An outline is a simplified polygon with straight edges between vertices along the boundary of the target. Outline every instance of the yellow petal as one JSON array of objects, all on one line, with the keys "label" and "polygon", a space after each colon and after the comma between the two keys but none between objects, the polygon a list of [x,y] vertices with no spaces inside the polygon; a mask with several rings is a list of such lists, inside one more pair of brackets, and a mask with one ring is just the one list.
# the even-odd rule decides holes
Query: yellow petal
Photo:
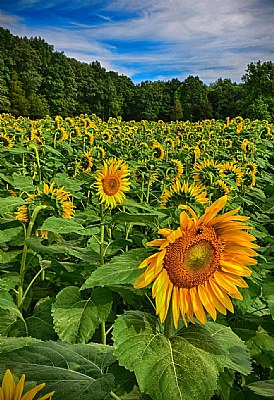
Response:
[{"label": "yellow petal", "polygon": [[39,400],[46,400],[51,398],[55,392],[56,391],[53,391],[45,395],[38,399]]},{"label": "yellow petal", "polygon": [[33,400],[35,396],[45,385],[45,383],[43,383],[41,384],[36,386],[25,394],[22,398],[22,400]]},{"label": "yellow petal", "polygon": [[193,287],[189,290],[193,308],[194,313],[198,320],[203,324],[205,324],[207,319],[206,320],[206,315],[202,304],[198,295],[196,287]]},{"label": "yellow petal", "polygon": [[23,374],[20,379],[17,385],[13,396],[13,400],[21,400],[22,395],[24,387],[25,378],[25,374]]},{"label": "yellow petal", "polygon": [[227,201],[227,196],[222,196],[222,197],[216,200],[211,206],[207,208],[203,216],[199,219],[199,223],[207,224],[214,219],[218,212],[222,209],[223,209]]},{"label": "yellow petal", "polygon": [[203,305],[206,310],[210,315],[213,319],[215,321],[217,317],[217,313],[215,308],[211,301],[210,300],[207,293],[205,289],[202,285],[199,285],[198,288],[198,293],[201,301]]},{"label": "yellow petal", "polygon": [[5,398],[5,400],[12,400],[12,396],[15,389],[15,382],[12,374],[10,370],[8,369],[7,369],[4,375],[2,383],[2,388]]},{"label": "yellow petal", "polygon": [[177,287],[175,286],[174,285],[172,296],[172,310],[174,325],[177,330],[178,326],[178,322],[180,313],[179,310],[179,292]]},{"label": "yellow petal", "polygon": [[234,312],[234,308],[232,303],[229,297],[228,296],[218,285],[211,277],[209,281],[213,292],[218,299],[223,305],[226,308],[231,312],[233,313]]},{"label": "yellow petal", "polygon": [[204,283],[205,287],[205,290],[208,295],[209,298],[211,303],[218,311],[224,315],[226,315],[226,309],[216,296],[211,287],[208,281]]},{"label": "yellow petal", "polygon": [[0,400],[5,400],[3,391],[1,387],[0,388]]}]

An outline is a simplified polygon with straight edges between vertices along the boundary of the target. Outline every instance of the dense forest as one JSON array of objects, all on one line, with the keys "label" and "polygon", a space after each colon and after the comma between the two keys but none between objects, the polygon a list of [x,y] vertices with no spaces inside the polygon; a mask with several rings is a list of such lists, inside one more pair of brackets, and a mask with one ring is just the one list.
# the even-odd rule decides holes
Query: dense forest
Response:
[{"label": "dense forest", "polygon": [[135,85],[130,78],[113,71],[106,71],[97,60],[88,64],[67,57],[64,53],[55,51],[53,46],[47,43],[41,37],[21,37],[15,36],[8,30],[0,28],[0,113],[10,113],[16,116],[22,115],[32,118],[40,118],[47,114],[54,115],[69,116],[94,113],[106,121],[111,116],[115,117],[119,115],[125,120],[161,120],[165,121],[176,120],[196,121],[210,118],[223,119],[227,116],[233,117],[238,115],[255,119],[267,119],[274,122],[274,65],[272,61],[251,63],[247,67],[241,83],[237,84],[228,79],[220,78],[208,86],[201,81],[198,76],[188,76],[183,82],[176,78],[166,81],[145,81]]}]

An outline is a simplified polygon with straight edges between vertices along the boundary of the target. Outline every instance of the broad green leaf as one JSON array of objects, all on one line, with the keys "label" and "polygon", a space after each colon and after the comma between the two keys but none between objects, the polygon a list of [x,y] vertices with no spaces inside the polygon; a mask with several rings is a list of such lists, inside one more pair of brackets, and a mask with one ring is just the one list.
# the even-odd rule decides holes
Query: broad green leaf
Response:
[{"label": "broad green leaf", "polygon": [[52,312],[55,328],[56,331],[61,339],[69,343],[85,343],[90,340],[99,324],[107,319],[112,305],[112,298],[110,292],[106,289],[96,288],[88,299],[82,297],[84,293],[80,291],[78,287],[70,286],[61,291],[57,296],[55,302],[52,307]]},{"label": "broad green leaf", "polygon": [[272,283],[267,283],[262,286],[263,295],[267,302],[272,318],[274,319],[274,282],[270,282]]},{"label": "broad green leaf", "polygon": [[84,227],[73,219],[70,219],[58,218],[54,216],[50,216],[52,217],[47,218],[44,222],[40,228],[42,230],[47,230],[52,232],[64,234],[73,233],[77,233],[81,231],[84,231]]},{"label": "broad green leaf", "polygon": [[[16,323],[18,316],[12,311],[8,309],[6,309],[0,308],[0,335],[4,335],[5,336],[9,334],[10,330],[14,323]],[[0,350],[1,352],[1,348]]]},{"label": "broad green leaf", "polygon": [[6,251],[0,249],[0,264],[7,264],[15,261],[16,260],[18,255],[22,253],[22,250],[18,250]]},{"label": "broad green leaf", "polygon": [[[112,219],[112,222],[117,223],[122,223],[126,222],[139,225],[148,225],[146,224],[154,225],[156,224],[159,218],[159,214],[155,213],[136,213],[132,214],[124,212],[119,212],[115,213]],[[166,217],[165,214],[164,217]]]},{"label": "broad green leaf", "polygon": [[262,327],[259,327],[257,331],[253,337],[246,342],[248,348],[249,348],[251,356],[259,363],[263,365],[264,367],[269,368],[274,368],[274,338],[267,333]]},{"label": "broad green leaf", "polygon": [[21,226],[18,227],[10,228],[3,230],[0,231],[0,244],[4,243],[8,243],[11,240],[15,238],[23,231],[23,227]]},{"label": "broad green leaf", "polygon": [[242,340],[228,327],[212,322],[208,322],[205,326],[205,328],[217,342],[223,350],[227,356],[226,367],[232,369],[241,373],[247,375],[252,371],[251,364],[251,360],[247,348]]},{"label": "broad green leaf", "polygon": [[31,315],[31,316],[25,319],[25,325],[19,320],[14,325],[10,334],[15,335],[15,333],[23,336],[26,335],[42,340],[57,340],[57,335],[53,326],[53,319],[51,313],[51,309],[54,299],[47,297],[41,299],[37,302]]},{"label": "broad green leaf", "polygon": [[112,374],[104,372],[116,360],[113,356],[111,347],[94,343],[87,345],[80,344],[76,345],[70,345],[65,343],[55,342],[44,342],[37,344],[6,353],[0,354],[0,373],[3,374],[8,367],[17,375],[25,373],[29,381],[35,381],[38,383],[46,382],[45,394],[55,389],[54,400],[73,400],[77,399],[86,400],[104,400],[114,386],[114,378]]},{"label": "broad green leaf", "polygon": [[0,289],[4,289],[4,290],[8,291],[11,289],[13,289],[19,284],[20,280],[20,274],[16,272],[6,272],[2,274],[0,280]]},{"label": "broad green leaf", "polygon": [[3,215],[8,212],[14,211],[16,208],[23,204],[24,204],[24,200],[21,198],[20,197],[10,196],[11,197],[1,198],[0,199],[0,214]]},{"label": "broad green leaf", "polygon": [[60,187],[64,186],[65,190],[74,195],[75,195],[75,192],[77,192],[81,191],[81,186],[82,186],[84,182],[80,180],[71,178],[68,177],[67,174],[61,173],[55,174],[54,181],[58,187]]},{"label": "broad green leaf", "polygon": [[157,320],[148,314],[135,311],[130,311],[118,317],[114,324],[113,334],[115,354],[120,364],[135,372],[140,389],[151,396],[155,400],[210,400],[212,395],[217,388],[217,382],[219,371],[223,370],[224,360],[224,355],[218,344],[216,344],[207,331],[201,328],[193,329],[191,333],[187,333],[167,339],[161,332]]},{"label": "broad green leaf", "polygon": [[257,394],[261,396],[268,397],[274,397],[274,380],[266,380],[264,381],[260,381],[254,382],[248,385],[247,386],[253,391]]},{"label": "broad green leaf", "polygon": [[133,284],[143,271],[140,269],[138,267],[143,260],[147,257],[152,254],[151,249],[133,249],[118,256],[114,256],[111,261],[100,267],[92,273],[90,277],[86,281],[82,287],[82,289],[91,288],[97,286],[104,286],[120,284]]},{"label": "broad green leaf", "polygon": [[19,349],[23,347],[39,343],[40,341],[37,339],[30,337],[9,337],[0,335],[0,355],[4,353],[5,353]]},{"label": "broad green leaf", "polygon": [[29,192],[34,191],[34,188],[35,190],[32,180],[33,179],[29,176],[25,176],[14,172],[12,176],[12,178],[11,183],[14,188],[19,189],[22,191]]},{"label": "broad green leaf", "polygon": [[9,292],[3,289],[0,289],[0,308],[7,310],[8,310],[14,314],[18,317],[23,320],[23,317],[20,311],[16,305],[15,304],[12,297],[9,293]]}]

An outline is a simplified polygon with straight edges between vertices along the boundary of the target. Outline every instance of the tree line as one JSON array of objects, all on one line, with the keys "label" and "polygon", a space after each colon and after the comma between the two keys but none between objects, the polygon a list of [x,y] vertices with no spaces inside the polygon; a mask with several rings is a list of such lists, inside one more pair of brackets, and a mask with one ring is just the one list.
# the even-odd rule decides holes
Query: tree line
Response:
[{"label": "tree line", "polygon": [[111,117],[121,116],[125,120],[162,120],[166,122],[172,120],[185,120],[196,121],[206,119],[224,119],[228,116],[233,117],[238,115],[255,119],[267,119],[274,122],[274,64],[270,61],[253,63],[249,63],[241,83],[237,84],[228,79],[220,78],[210,85],[206,85],[196,76],[188,76],[183,82],[176,78],[166,81],[144,81],[135,85],[130,78],[113,71],[106,71],[97,60],[88,64],[66,56],[63,52],[55,51],[53,46],[40,37],[20,37],[12,35],[10,31],[0,27],[0,113],[10,113],[16,116],[27,116],[31,118],[40,118],[46,115],[53,115],[69,116],[94,113],[105,120]]}]

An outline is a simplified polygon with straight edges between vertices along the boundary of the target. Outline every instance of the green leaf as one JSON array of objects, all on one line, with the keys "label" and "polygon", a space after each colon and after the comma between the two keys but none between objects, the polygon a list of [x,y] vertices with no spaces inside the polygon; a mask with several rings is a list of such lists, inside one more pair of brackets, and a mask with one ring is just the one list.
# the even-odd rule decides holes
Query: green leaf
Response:
[{"label": "green leaf", "polygon": [[30,192],[34,191],[34,186],[32,180],[33,179],[29,176],[25,176],[14,172],[12,176],[11,185],[15,188],[21,190],[21,191]]},{"label": "green leaf", "polygon": [[26,323],[29,335],[38,339],[45,340],[53,340],[57,338],[57,336],[54,330],[53,323],[53,319],[51,313],[52,304],[54,300],[48,297],[39,300],[36,304],[33,311],[32,315],[28,318],[26,318]]},{"label": "green leaf", "polygon": [[228,327],[212,322],[208,322],[205,326],[205,328],[217,342],[223,350],[227,356],[226,367],[239,372],[247,376],[252,370],[251,365],[251,361],[250,356],[246,347],[243,341]]},{"label": "green leaf", "polygon": [[12,326],[17,320],[17,315],[13,312],[7,309],[0,308],[0,335],[8,335]]},{"label": "green leaf", "polygon": [[0,289],[0,308],[7,310],[8,310],[14,314],[21,319],[24,320],[22,315],[20,311],[16,305],[15,304],[12,297],[9,293],[9,292],[3,289]]},{"label": "green leaf", "polygon": [[22,250],[6,251],[4,251],[0,249],[0,264],[7,264],[16,261],[17,256],[22,253]]},{"label": "green leaf", "polygon": [[42,230],[47,230],[52,232],[64,234],[73,233],[79,233],[80,231],[84,231],[84,227],[73,219],[70,219],[58,218],[54,216],[50,216],[52,217],[47,218],[44,222],[40,228]]},{"label": "green leaf", "polygon": [[9,291],[11,289],[13,289],[19,284],[20,280],[20,274],[16,272],[5,272],[3,273],[5,274],[1,275],[0,282],[0,289],[4,289],[7,291]]},{"label": "green leaf", "polygon": [[113,356],[111,347],[94,343],[87,345],[80,344],[76,345],[70,345],[65,343],[55,342],[43,342],[38,344],[26,347],[7,353],[0,354],[0,373],[3,374],[7,368],[11,368],[12,372],[19,376],[24,372],[29,380],[39,383],[46,382],[45,394],[55,389],[54,400],[73,400],[77,399],[86,400],[104,400],[114,385],[114,378],[112,374],[104,372],[116,360]]},{"label": "green leaf", "polygon": [[133,284],[143,271],[138,268],[139,264],[147,257],[152,254],[151,249],[133,249],[129,251],[117,256],[113,257],[111,261],[100,267],[92,273],[90,277],[85,282],[81,289],[92,288],[96,286],[104,286],[120,284]]},{"label": "green leaf", "polygon": [[254,382],[248,385],[247,386],[253,391],[257,394],[261,396],[268,397],[274,397],[274,380],[266,380],[264,381],[260,381]]},{"label": "green leaf", "polygon": [[120,364],[135,373],[141,391],[147,393],[155,400],[210,400],[212,395],[217,388],[217,380],[219,372],[223,369],[224,359],[223,352],[206,331],[200,327],[187,334],[187,329],[179,336],[175,336],[168,339],[161,333],[157,320],[148,314],[135,311],[130,311],[118,317],[114,324],[113,334],[115,354]]},{"label": "green leaf", "polygon": [[21,233],[23,232],[23,227],[21,226],[18,227],[5,229],[0,231],[0,244],[5,243],[7,243],[11,240],[15,238]]},{"label": "green leaf", "polygon": [[262,288],[262,292],[264,297],[266,300],[271,314],[273,319],[274,319],[274,282],[270,282],[270,283],[263,284]]},{"label": "green leaf", "polygon": [[11,197],[1,198],[0,199],[0,214],[3,215],[8,212],[14,211],[16,208],[23,204],[24,204],[24,200],[21,198],[20,197],[10,196]]},{"label": "green leaf", "polygon": [[[132,214],[124,212],[119,212],[115,213],[112,219],[112,222],[117,223],[123,223],[125,222],[140,225],[156,225],[157,222],[159,218],[159,214],[155,213],[136,213]],[[165,214],[164,217],[166,217]]]},{"label": "green leaf", "polygon": [[112,305],[112,298],[110,293],[108,290],[99,288],[95,289],[89,298],[85,299],[81,297],[81,293],[78,287],[70,286],[60,291],[56,298],[56,302],[53,304],[52,311],[55,329],[61,339],[69,343],[85,343],[90,340],[99,324],[107,319]]},{"label": "green leaf", "polygon": [[19,349],[23,347],[39,343],[40,341],[34,338],[30,337],[11,337],[1,336],[0,334],[0,355],[4,353],[5,353]]}]

